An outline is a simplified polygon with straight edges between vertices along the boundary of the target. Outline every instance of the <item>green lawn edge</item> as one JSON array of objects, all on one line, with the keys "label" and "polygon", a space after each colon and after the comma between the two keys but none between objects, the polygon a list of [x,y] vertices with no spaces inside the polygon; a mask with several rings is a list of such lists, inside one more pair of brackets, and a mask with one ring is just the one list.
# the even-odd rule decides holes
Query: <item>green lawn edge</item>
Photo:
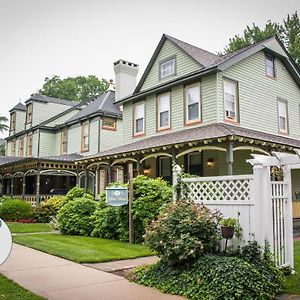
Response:
[{"label": "green lawn edge", "polygon": [[133,244],[112,240],[98,238],[78,236],[57,235],[49,234],[28,234],[26,235],[17,235],[13,237],[13,241],[18,244],[25,246],[50,254],[79,263],[96,263],[135,258],[154,255],[145,245]]},{"label": "green lawn edge", "polygon": [[34,294],[28,290],[22,287],[13,281],[4,276],[4,275],[0,274],[0,299],[7,300],[44,300],[45,298],[39,296]]},{"label": "green lawn edge", "polygon": [[12,233],[28,233],[45,232],[49,232],[53,231],[53,230],[49,224],[45,223],[28,223],[10,222],[6,222],[7,225]]}]

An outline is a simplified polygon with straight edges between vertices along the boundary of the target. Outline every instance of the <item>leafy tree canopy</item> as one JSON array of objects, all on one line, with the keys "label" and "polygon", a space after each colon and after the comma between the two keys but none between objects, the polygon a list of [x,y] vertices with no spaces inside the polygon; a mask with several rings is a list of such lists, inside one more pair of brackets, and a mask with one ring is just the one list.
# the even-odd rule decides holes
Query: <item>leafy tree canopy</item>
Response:
[{"label": "leafy tree canopy", "polygon": [[90,75],[86,77],[84,76],[70,77],[63,79],[56,75],[55,75],[50,78],[45,77],[45,82],[43,86],[39,91],[39,93],[46,96],[75,101],[85,101],[93,99],[103,94],[108,87],[108,81],[104,79],[99,80],[96,76]]},{"label": "leafy tree canopy", "polygon": [[8,119],[6,117],[2,116],[0,116],[0,132],[2,133],[10,128],[9,127],[7,124],[4,124],[8,122]]},{"label": "leafy tree canopy", "polygon": [[294,60],[300,67],[300,22],[297,11],[290,16],[288,13],[287,19],[283,19],[283,23],[279,23],[273,22],[269,20],[262,29],[254,23],[250,26],[247,26],[242,35],[236,35],[229,40],[229,44],[225,48],[223,54],[230,53],[257,42],[275,35],[277,35],[283,43]]}]

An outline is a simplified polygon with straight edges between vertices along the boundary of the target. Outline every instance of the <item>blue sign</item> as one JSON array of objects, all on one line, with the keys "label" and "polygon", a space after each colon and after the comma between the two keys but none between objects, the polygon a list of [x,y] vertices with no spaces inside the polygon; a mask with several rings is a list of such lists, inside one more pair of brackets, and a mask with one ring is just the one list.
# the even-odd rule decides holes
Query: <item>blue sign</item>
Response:
[{"label": "blue sign", "polygon": [[107,205],[116,206],[120,206],[128,204],[128,189],[124,187],[109,187],[107,188],[106,189],[106,203]]}]

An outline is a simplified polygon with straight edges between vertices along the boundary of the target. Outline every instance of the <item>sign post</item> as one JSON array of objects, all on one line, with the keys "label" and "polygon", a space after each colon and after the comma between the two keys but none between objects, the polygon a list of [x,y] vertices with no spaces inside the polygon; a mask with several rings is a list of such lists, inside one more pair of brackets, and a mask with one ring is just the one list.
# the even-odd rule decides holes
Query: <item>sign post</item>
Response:
[{"label": "sign post", "polygon": [[133,194],[133,165],[131,161],[128,165],[128,169],[129,187],[129,208],[129,243],[133,243],[134,239],[133,224],[132,210]]}]

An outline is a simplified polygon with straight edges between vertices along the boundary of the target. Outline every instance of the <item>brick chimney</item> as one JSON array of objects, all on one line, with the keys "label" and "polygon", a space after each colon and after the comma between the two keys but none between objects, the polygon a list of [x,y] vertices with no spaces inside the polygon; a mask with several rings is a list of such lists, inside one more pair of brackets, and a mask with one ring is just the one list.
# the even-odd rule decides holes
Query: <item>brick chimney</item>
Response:
[{"label": "brick chimney", "polygon": [[136,86],[137,75],[139,68],[137,64],[126,61],[122,59],[118,60],[118,61],[114,62],[115,82],[115,101],[117,101],[128,96],[132,94]]}]

